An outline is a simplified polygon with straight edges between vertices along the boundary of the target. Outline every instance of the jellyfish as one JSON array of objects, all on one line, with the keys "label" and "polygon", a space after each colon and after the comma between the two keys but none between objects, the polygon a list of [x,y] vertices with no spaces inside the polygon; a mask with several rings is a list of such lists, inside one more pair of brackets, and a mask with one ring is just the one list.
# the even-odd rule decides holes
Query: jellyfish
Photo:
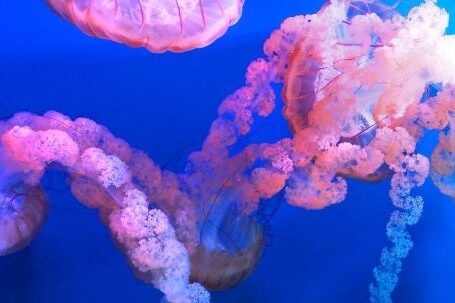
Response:
[{"label": "jellyfish", "polygon": [[[287,187],[288,203],[312,209],[319,209],[343,201],[347,191],[346,177],[350,177],[368,181],[379,181],[391,175],[391,189],[389,194],[396,209],[391,215],[387,228],[387,236],[393,244],[382,251],[379,265],[374,270],[374,281],[370,286],[370,302],[392,302],[391,295],[397,283],[402,264],[401,260],[406,257],[413,245],[407,226],[418,223],[423,207],[423,197],[411,195],[412,189],[422,185],[429,173],[429,160],[416,152],[416,144],[426,130],[445,129],[450,114],[449,105],[455,101],[450,94],[454,78],[451,72],[454,62],[443,50],[455,50],[454,37],[443,35],[448,23],[448,14],[430,1],[412,9],[407,17],[403,17],[391,8],[378,1],[333,1],[314,16],[308,16],[304,35],[289,55],[289,67],[285,74],[283,96],[285,104],[284,114],[295,137],[295,151],[302,154],[298,159],[298,166]],[[425,93],[431,83],[442,84],[442,91],[433,98],[426,98]],[[447,165],[447,158],[440,147],[433,155],[433,164]],[[433,175],[442,187],[449,182],[434,171]]]},{"label": "jellyfish", "polygon": [[131,47],[143,47],[154,53],[161,53],[167,51],[182,52],[196,48],[205,47],[223,35],[229,27],[238,21],[242,12],[243,0],[155,0],[149,1],[137,0],[87,1],[73,0],[69,1],[57,0],[47,0],[49,5],[56,13],[72,23],[85,33],[91,36],[107,39],[126,44]]},{"label": "jellyfish", "polygon": [[[373,280],[369,288],[371,302],[391,302],[392,293],[398,282],[403,260],[414,245],[407,227],[418,223],[423,210],[424,199],[412,192],[431,175],[437,187],[446,195],[453,195],[454,151],[453,147],[455,62],[451,56],[455,50],[455,38],[444,33],[448,23],[448,13],[429,0],[413,8],[406,17],[377,0],[354,1],[332,0],[315,14],[295,16],[285,20],[264,43],[264,57],[253,60],[246,71],[245,84],[224,99],[201,147],[190,154],[184,171],[180,173],[163,170],[143,152],[130,147],[124,140],[117,138],[104,127],[87,118],[71,118],[53,111],[40,116],[22,112],[0,124],[1,165],[5,184],[19,184],[26,189],[36,188],[45,171],[53,163],[68,172],[71,190],[77,199],[88,207],[99,209],[100,216],[120,250],[124,253],[136,276],[163,292],[167,302],[210,302],[209,290],[223,289],[238,284],[254,271],[265,246],[264,229],[255,215],[260,205],[283,192],[288,205],[314,210],[320,210],[343,201],[348,193],[347,177],[369,182],[390,181],[389,197],[395,208],[386,227],[386,234],[391,244],[382,250],[379,263],[373,270]],[[290,134],[271,142],[241,143],[241,139],[251,134],[258,120],[268,120],[277,107],[276,87],[282,88],[283,117],[289,124]],[[33,221],[24,206],[17,211],[27,215],[29,233],[8,233],[4,253],[11,252],[27,244],[42,222],[42,212]],[[440,141],[430,160],[415,147],[427,131],[440,131]],[[17,203],[42,204],[43,198],[32,189]],[[13,186],[2,186],[4,201],[13,201]],[[1,220],[21,224],[13,212],[2,212]],[[433,95],[428,94],[429,87],[438,87]]]},{"label": "jellyfish", "polygon": [[[220,166],[226,172],[225,164],[240,155],[230,155],[232,147],[243,136],[250,132],[256,118],[267,117],[274,108],[276,100],[272,84],[279,83],[283,84],[284,118],[288,121],[292,136],[271,144],[246,147],[260,153],[244,172],[242,182],[235,187],[249,200],[264,199],[284,188],[288,204],[309,209],[321,209],[343,201],[348,191],[346,178],[354,178],[369,182],[377,182],[391,177],[390,199],[397,209],[391,214],[387,229],[387,236],[393,244],[382,251],[379,265],[373,271],[374,281],[370,286],[371,302],[391,302],[391,295],[398,282],[402,259],[406,257],[413,245],[407,227],[418,222],[423,209],[423,197],[412,195],[412,190],[425,182],[430,170],[430,161],[416,151],[416,144],[428,130],[443,130],[448,127],[454,101],[452,88],[454,80],[452,71],[455,63],[449,55],[455,48],[453,36],[444,35],[449,21],[447,12],[436,6],[434,1],[427,1],[411,10],[407,16],[401,16],[393,8],[378,1],[340,1],[330,1],[316,14],[289,18],[274,32],[264,45],[265,58],[254,61],[247,70],[246,85],[227,98],[220,106],[219,117],[212,125],[209,135],[201,151],[194,154],[189,160],[201,170],[217,169],[205,166],[213,158],[226,158]],[[432,175],[443,192],[450,193],[452,174],[451,131],[446,135],[441,135],[441,142],[432,157],[433,168]],[[260,173],[262,184],[272,185],[268,192],[259,186],[254,187],[259,196],[250,196],[245,184],[256,185],[248,179]],[[439,86],[437,95],[427,96],[428,86]]]},{"label": "jellyfish", "polygon": [[451,91],[441,95],[437,99],[433,99],[433,104],[438,103],[439,106],[444,106],[449,113],[448,117],[440,117],[444,119],[438,121],[448,125],[445,133],[440,134],[439,143],[437,147],[434,150],[431,156],[431,175],[433,182],[439,189],[443,193],[453,198],[455,197],[454,182],[453,180],[455,171],[454,170],[455,159],[454,156],[454,144],[455,140],[453,139],[455,123],[453,115],[453,108],[454,104],[450,101],[453,94],[453,90],[449,90]]},{"label": "jellyfish", "polygon": [[[63,115],[51,112],[42,117],[35,116],[25,113],[17,115],[2,125],[2,136],[3,156],[2,169],[10,176],[24,184],[24,188],[31,188],[20,200],[10,197],[12,190],[8,187],[3,188],[2,217],[2,225],[9,232],[2,236],[2,254],[10,252],[28,243],[42,222],[44,197],[40,191],[32,188],[39,186],[39,181],[48,165],[54,163],[69,172],[74,194],[86,205],[100,209],[100,214],[117,242],[136,271],[148,275],[147,283],[152,283],[164,293],[168,302],[207,302],[209,295],[200,283],[189,283],[190,268],[188,252],[183,243],[177,238],[175,230],[165,213],[157,208],[150,207],[146,195],[134,185],[131,173],[126,162],[131,156],[132,152],[124,142],[115,138],[103,128],[88,120],[82,119],[73,122]],[[13,230],[15,225],[18,231]]]},{"label": "jellyfish", "polygon": [[190,280],[199,282],[209,290],[216,290],[225,289],[238,284],[252,273],[256,266],[262,255],[265,244],[263,231],[261,226],[253,216],[247,216],[239,215],[239,211],[236,203],[224,198],[212,207],[205,220],[200,223],[198,243],[190,257],[192,268]]},{"label": "jellyfish", "polygon": [[[8,233],[2,234],[2,255],[12,253],[28,244],[36,233],[44,220],[46,200],[38,185],[45,171],[55,166],[68,172],[69,176],[68,182],[75,197],[85,206],[98,209],[102,221],[108,228],[116,244],[125,255],[136,276],[147,283],[151,283],[165,294],[165,302],[209,302],[210,296],[206,289],[223,289],[238,284],[253,271],[262,254],[265,245],[262,229],[253,214],[253,210],[247,211],[235,200],[241,198],[230,185],[230,194],[203,199],[207,189],[199,190],[199,177],[178,176],[174,173],[162,170],[143,152],[130,148],[126,142],[113,136],[106,128],[88,119],[80,118],[75,120],[56,112],[49,112],[41,116],[21,112],[1,124],[2,167],[6,181],[21,184],[25,191],[23,197],[15,198],[16,187],[4,186],[2,190],[2,225]],[[217,188],[216,182],[210,186]]]},{"label": "jellyfish", "polygon": [[41,187],[39,186],[30,187],[23,184],[14,184],[13,186],[2,191],[0,211],[0,224],[2,232],[0,236],[0,256],[13,253],[28,245],[38,232],[45,221],[47,210],[47,203],[45,195]]}]

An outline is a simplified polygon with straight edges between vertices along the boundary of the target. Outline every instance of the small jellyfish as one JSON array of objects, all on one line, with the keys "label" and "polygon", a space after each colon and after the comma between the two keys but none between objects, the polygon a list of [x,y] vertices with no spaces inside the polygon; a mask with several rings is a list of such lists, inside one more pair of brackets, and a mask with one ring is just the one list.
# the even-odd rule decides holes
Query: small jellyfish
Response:
[{"label": "small jellyfish", "polygon": [[439,144],[434,150],[431,156],[431,175],[433,182],[439,189],[442,193],[455,199],[455,148],[454,139],[455,119],[450,113],[448,116],[448,129],[445,134],[441,134],[439,140]]},{"label": "small jellyfish", "polygon": [[209,290],[216,290],[225,289],[236,285],[249,276],[254,270],[262,255],[265,244],[263,232],[262,228],[253,216],[246,216],[239,214],[236,203],[225,200],[215,203],[206,218],[200,225],[200,236],[199,243],[195,248],[190,255],[191,263],[191,274],[190,278],[191,282],[197,282],[201,284]]},{"label": "small jellyfish", "polygon": [[166,51],[181,52],[196,48],[207,46],[220,37],[227,31],[228,27],[236,23],[241,16],[244,0],[112,0],[47,0],[48,4],[55,12],[75,25],[85,33],[91,36],[107,39],[122,43],[132,47],[144,47],[155,53],[161,53]]},{"label": "small jellyfish", "polygon": [[32,187],[28,186],[23,183],[20,183],[13,186],[7,193],[3,192],[0,195],[0,231],[0,256],[13,253],[28,245],[40,229],[45,220],[47,212],[47,201],[44,193],[40,186],[36,186]]}]

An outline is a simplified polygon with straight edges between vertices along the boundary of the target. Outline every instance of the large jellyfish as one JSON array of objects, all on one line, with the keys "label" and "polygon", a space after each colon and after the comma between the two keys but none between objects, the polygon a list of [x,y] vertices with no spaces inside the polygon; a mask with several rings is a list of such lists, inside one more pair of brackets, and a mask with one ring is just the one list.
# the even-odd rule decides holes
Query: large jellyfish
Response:
[{"label": "large jellyfish", "polygon": [[[245,85],[224,100],[201,148],[190,155],[185,171],[179,174],[162,170],[144,153],[131,148],[123,140],[116,138],[105,128],[86,118],[72,119],[56,112],[48,112],[43,117],[21,112],[0,125],[1,166],[2,170],[0,226],[9,226],[0,241],[2,255],[26,246],[41,224],[45,214],[44,197],[36,187],[45,170],[53,163],[67,171],[72,192],[85,206],[98,208],[102,219],[138,277],[160,289],[168,302],[209,302],[210,296],[206,289],[220,289],[237,284],[252,272],[262,253],[265,242],[261,225],[254,215],[260,205],[284,190],[288,204],[309,209],[321,209],[343,201],[348,191],[346,178],[354,178],[369,182],[377,182],[390,177],[390,199],[395,207],[386,228],[391,245],[383,249],[369,289],[371,302],[390,302],[402,265],[413,244],[407,227],[418,222],[423,209],[423,198],[412,194],[413,189],[422,185],[430,173],[437,187],[445,194],[455,197],[453,183],[455,162],[453,137],[455,97],[454,93],[455,81],[455,36],[444,35],[448,22],[448,13],[429,0],[411,10],[407,16],[400,15],[393,8],[378,1],[332,0],[316,14],[289,18],[264,43],[265,57],[252,62],[247,70]],[[270,143],[241,144],[240,139],[250,133],[258,118],[267,119],[276,108],[276,83],[283,85],[284,115],[293,134]],[[443,132],[430,160],[416,152],[416,144],[430,130]],[[14,184],[19,184],[25,194],[17,195]]]},{"label": "large jellyfish", "polygon": [[228,28],[240,19],[244,0],[110,0],[106,1],[74,0],[47,0],[47,2],[54,11],[75,25],[86,34],[119,42],[134,47],[144,47],[153,52],[160,53],[166,51],[181,52],[192,49],[203,47],[210,44],[224,34]]}]

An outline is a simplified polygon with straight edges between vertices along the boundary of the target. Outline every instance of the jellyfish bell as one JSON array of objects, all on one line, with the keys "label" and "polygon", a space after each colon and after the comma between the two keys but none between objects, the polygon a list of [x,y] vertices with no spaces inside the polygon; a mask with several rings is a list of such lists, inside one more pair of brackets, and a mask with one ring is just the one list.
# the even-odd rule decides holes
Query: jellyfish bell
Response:
[{"label": "jellyfish bell", "polygon": [[[392,124],[394,120],[391,116],[377,114],[375,105],[380,99],[384,91],[380,77],[371,72],[375,69],[375,53],[384,43],[375,31],[381,32],[380,28],[375,29],[374,24],[381,24],[392,17],[394,13],[393,6],[388,6],[376,0],[347,1],[328,1],[318,13],[309,19],[305,29],[305,34],[295,45],[288,57],[288,67],[285,73],[282,95],[284,102],[283,114],[288,122],[290,130],[295,134],[312,127],[319,132],[325,133],[333,131],[340,136],[339,143],[346,142],[363,147],[367,146],[375,136],[378,127]],[[368,182],[379,182],[392,174],[384,164],[374,172],[366,175],[348,169],[338,172],[340,176],[358,179]]]},{"label": "jellyfish bell", "polygon": [[151,0],[147,1],[141,0],[47,0],[48,5],[58,14],[76,26],[85,33],[91,36],[107,39],[122,43],[132,47],[144,47],[152,52],[159,53],[167,51],[180,52],[209,45],[224,34],[230,26],[236,23],[241,16],[244,0]]},{"label": "jellyfish bell", "polygon": [[444,194],[453,198],[455,198],[455,142],[454,138],[455,132],[455,116],[453,112],[449,112],[448,117],[449,124],[446,128],[446,133],[440,134],[439,143],[433,151],[431,157],[431,168],[430,172],[434,185]]},{"label": "jellyfish bell", "polygon": [[199,228],[200,231],[198,244],[190,254],[191,264],[191,274],[190,278],[191,282],[197,282],[201,284],[206,288],[210,290],[219,290],[228,288],[236,285],[248,277],[254,270],[262,255],[265,243],[263,231],[260,225],[253,216],[239,214],[237,203],[228,200],[224,200],[215,204],[207,215],[206,219],[201,222]]},{"label": "jellyfish bell", "polygon": [[385,164],[380,166],[376,171],[370,174],[366,175],[361,175],[354,171],[350,170],[345,170],[336,174],[342,177],[346,177],[370,183],[376,183],[380,182],[389,177],[392,176],[393,173]]},{"label": "jellyfish bell", "polygon": [[289,59],[289,66],[285,76],[285,84],[283,88],[282,95],[285,105],[283,109],[283,114],[288,122],[290,130],[294,133],[308,126],[308,115],[316,101],[315,87],[315,83],[317,76],[317,71],[321,68],[322,64],[317,55],[312,53],[310,45],[307,49],[296,48],[290,56]]},{"label": "jellyfish bell", "polygon": [[24,174],[17,171],[12,163],[12,159],[8,156],[3,147],[0,147],[0,256],[11,254],[27,246],[40,229],[44,222],[47,214],[47,200],[42,188],[38,185],[30,185],[24,181]]},{"label": "jellyfish bell", "polygon": [[45,194],[40,186],[29,186],[23,183],[18,183],[8,190],[2,190],[0,194],[0,256],[11,254],[27,246],[39,231],[45,220],[47,212],[47,200]]},{"label": "jellyfish bell", "polygon": [[[365,64],[374,59],[374,52],[376,48],[380,48],[380,39],[374,31],[367,27],[361,31],[351,24],[353,18],[358,16],[373,15],[377,16],[381,22],[393,17],[393,6],[388,6],[376,0],[362,0],[358,1],[342,0],[327,1],[317,14],[307,20],[309,25],[306,29],[306,33],[295,45],[288,57],[288,67],[285,74],[284,84],[282,95],[285,105],[283,113],[289,124],[291,131],[295,133],[308,126],[309,115],[315,104],[334,93],[331,89],[332,85],[346,77],[352,77],[353,81],[358,79],[350,75],[355,71],[358,75]],[[382,91],[381,87],[374,84],[375,76],[370,80],[366,76],[361,84],[350,92],[356,99],[356,105],[360,118],[368,124],[384,122],[376,119],[370,106],[379,98]],[[368,37],[369,41],[356,41]],[[350,127],[352,134],[356,132],[354,128]]]},{"label": "jellyfish bell", "polygon": [[431,171],[431,175],[433,182],[439,189],[442,193],[451,197],[455,199],[455,165],[454,167],[455,159],[455,153],[438,146],[433,152],[431,158],[432,162]]}]

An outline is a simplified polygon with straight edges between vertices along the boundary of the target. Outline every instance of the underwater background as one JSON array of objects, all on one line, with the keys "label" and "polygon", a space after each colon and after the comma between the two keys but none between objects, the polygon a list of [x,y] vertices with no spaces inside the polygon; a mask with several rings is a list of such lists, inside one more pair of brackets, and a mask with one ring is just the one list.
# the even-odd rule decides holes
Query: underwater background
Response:
[{"label": "underwater background", "polygon": [[[316,12],[325,1],[267,0],[246,0],[243,16],[223,37],[208,47],[181,54],[152,54],[143,49],[132,49],[120,44],[89,37],[51,12],[42,0],[34,1],[0,1],[0,119],[6,119],[16,112],[25,111],[41,114],[48,110],[55,110],[73,117],[85,116],[106,126],[118,137],[125,139],[133,147],[144,150],[159,164],[177,172],[183,171],[188,153],[197,149],[203,140],[222,100],[243,84],[245,71],[249,62],[262,55],[262,43],[289,16]],[[274,198],[280,207],[271,221],[274,234],[272,245],[267,248],[255,272],[241,284],[231,289],[212,293],[212,302],[295,302],[369,302],[368,286],[373,279],[372,270],[378,263],[381,249],[389,243],[384,228],[393,209],[388,195],[389,187],[387,180],[375,185],[349,179],[349,193],[344,202],[319,211],[310,211],[280,203],[280,196]],[[96,212],[85,208],[72,197],[61,172],[49,172],[43,184],[51,202],[48,218],[42,230],[29,246],[15,254],[0,258],[0,303],[33,302],[159,302],[161,294],[152,287],[135,279],[123,256],[116,248]],[[403,270],[393,297],[395,302],[455,302],[455,205],[450,198],[441,194],[428,177],[424,186],[415,191],[426,200],[422,220],[410,229],[415,246],[403,263]],[[272,142],[290,133],[278,107],[271,119],[245,139],[249,142]],[[427,156],[436,144],[436,136],[430,135],[420,142],[417,150]],[[437,3],[455,14],[455,2],[446,0]],[[399,9],[404,11],[416,2],[403,1]],[[449,31],[455,32],[453,20]]]}]

